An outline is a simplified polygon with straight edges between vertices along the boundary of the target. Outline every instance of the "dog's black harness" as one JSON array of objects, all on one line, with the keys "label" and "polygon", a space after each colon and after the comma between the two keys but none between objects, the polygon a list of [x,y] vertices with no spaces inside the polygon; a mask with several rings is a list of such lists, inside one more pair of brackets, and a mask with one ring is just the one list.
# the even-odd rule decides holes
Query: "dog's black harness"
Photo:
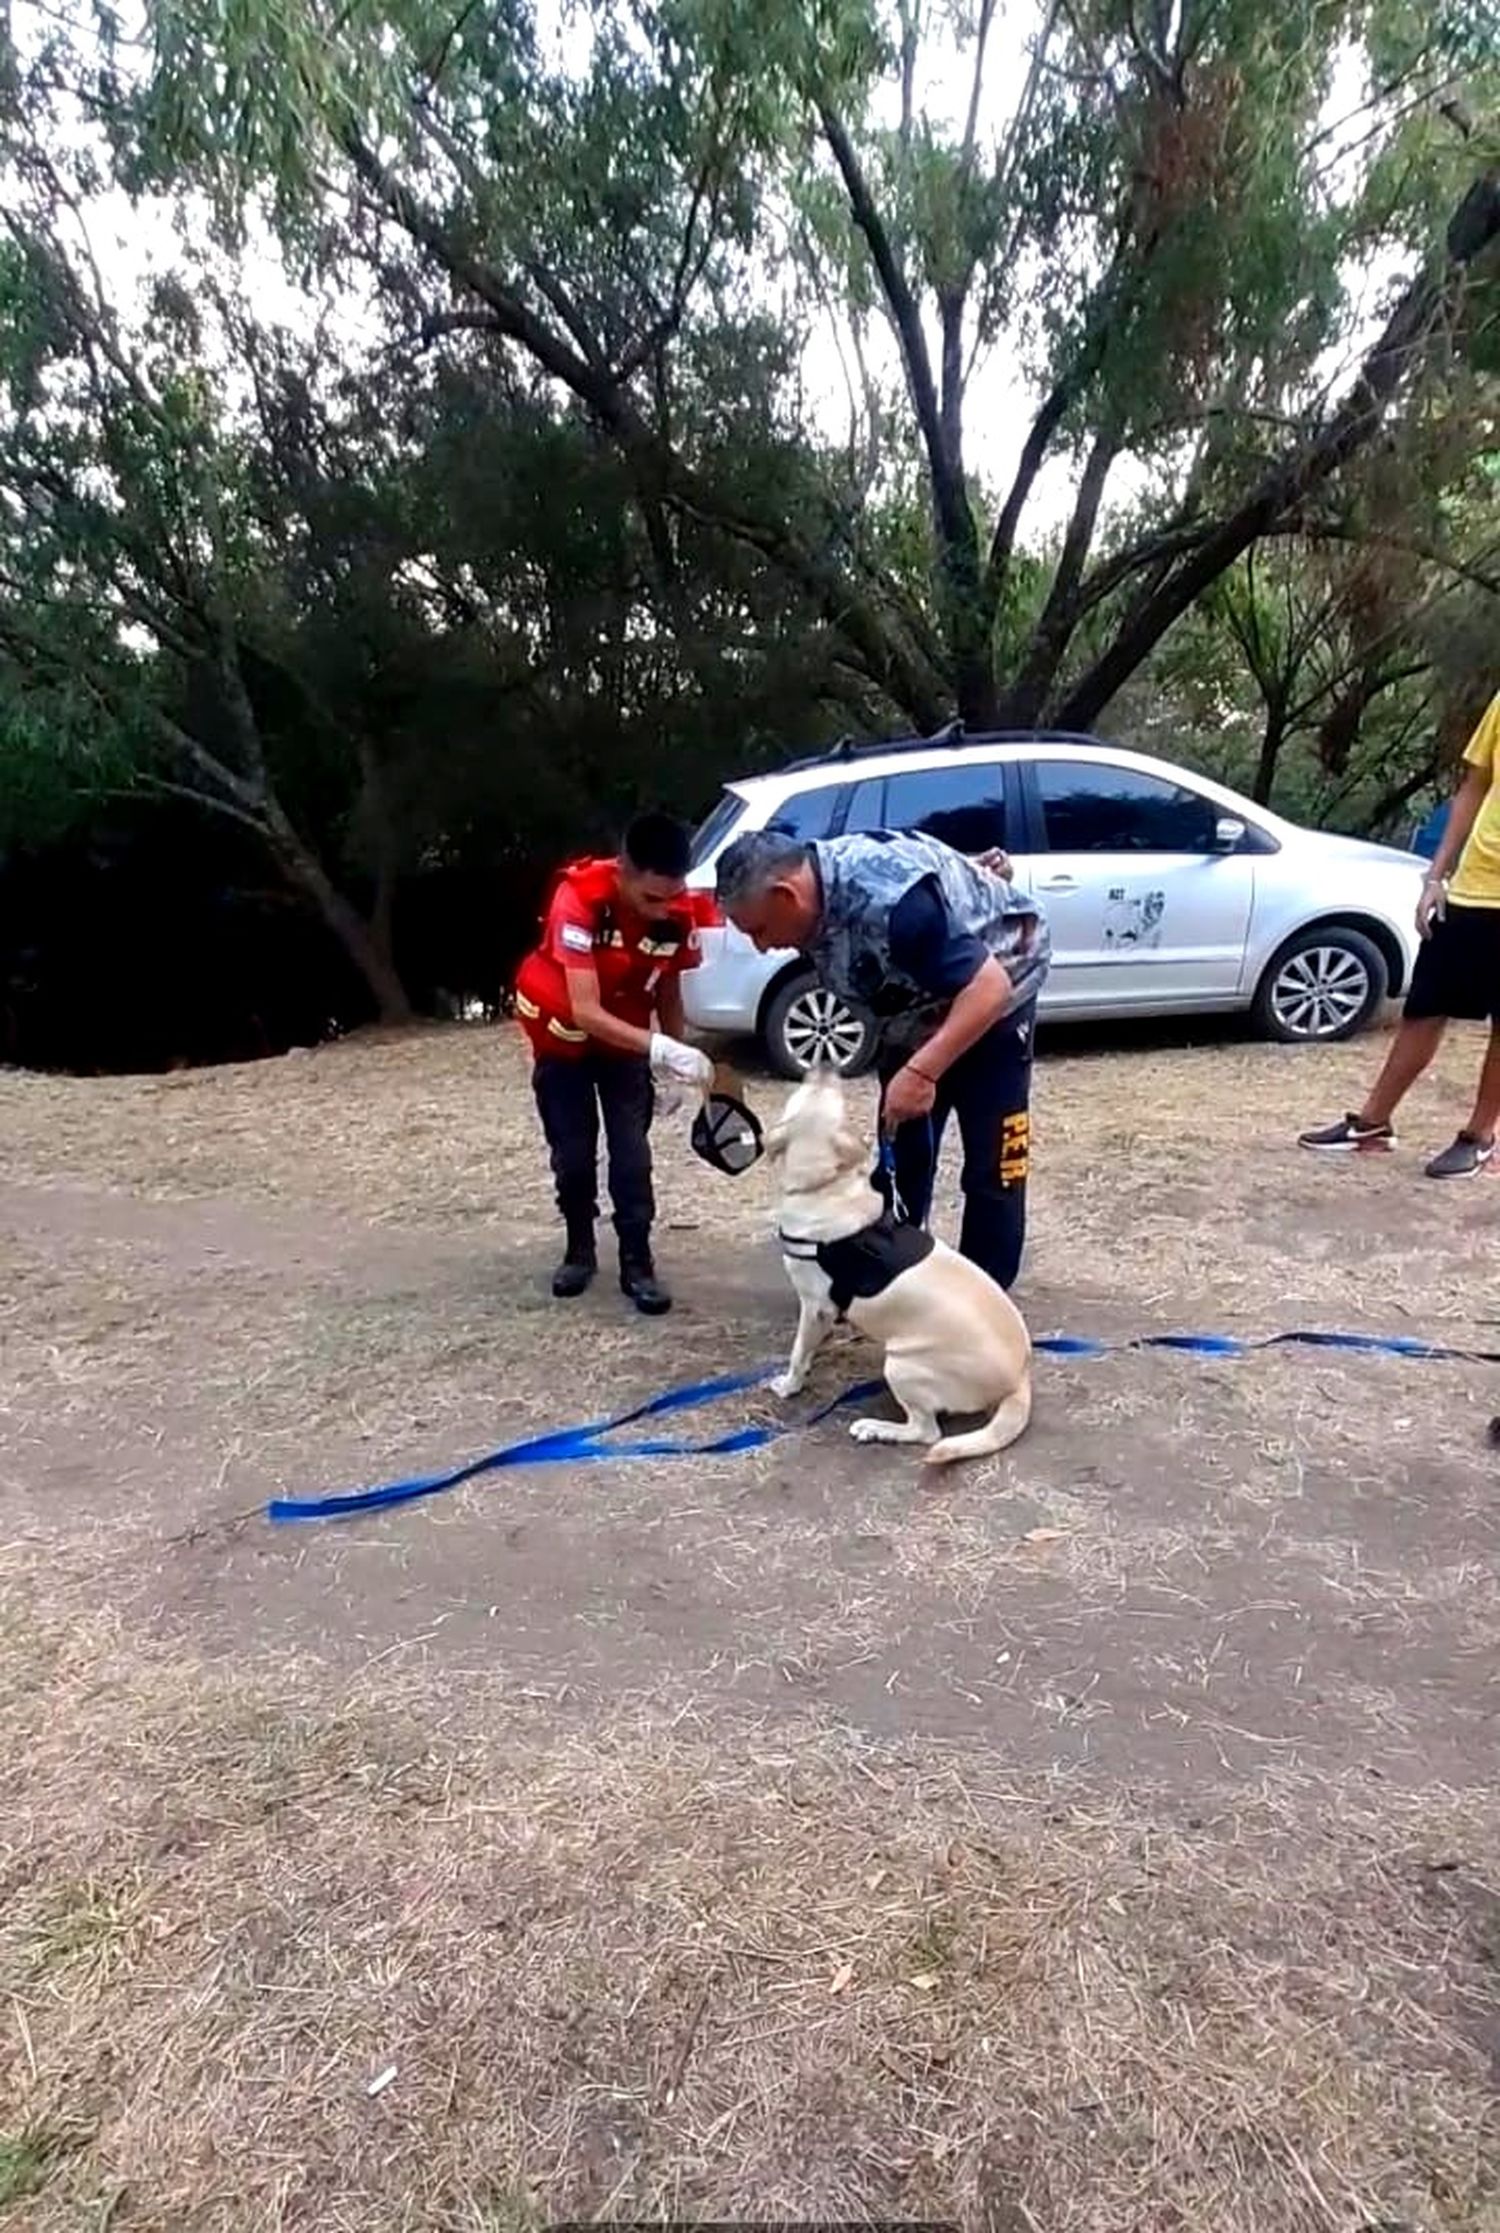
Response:
[{"label": "dog's black harness", "polygon": [[899,1221],[888,1207],[874,1223],[852,1236],[832,1241],[817,1241],[783,1232],[777,1234],[784,1254],[797,1260],[815,1262],[830,1280],[830,1301],[842,1318],[853,1301],[878,1298],[900,1275],[931,1255],[934,1244],[931,1234],[918,1227]]}]

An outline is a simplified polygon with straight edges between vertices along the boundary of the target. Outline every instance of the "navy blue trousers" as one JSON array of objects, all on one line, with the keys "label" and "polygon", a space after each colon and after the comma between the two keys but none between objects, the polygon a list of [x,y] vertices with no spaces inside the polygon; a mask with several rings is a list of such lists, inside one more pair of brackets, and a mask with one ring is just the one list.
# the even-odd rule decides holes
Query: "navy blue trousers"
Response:
[{"label": "navy blue trousers", "polygon": [[592,1050],[575,1059],[537,1059],[533,1073],[535,1098],[550,1153],[558,1206],[569,1228],[592,1226],[598,1212],[598,1150],[601,1113],[608,1152],[608,1178],[616,1229],[623,1243],[645,1247],[655,1215],[649,1135],[655,1095],[646,1059]]},{"label": "navy blue trousers", "polygon": [[[898,1126],[893,1143],[895,1184],[907,1217],[916,1224],[927,1224],[943,1136],[950,1117],[956,1118],[963,1146],[961,1253],[983,1268],[1003,1288],[1010,1289],[1019,1273],[1024,1246],[1030,1143],[1029,1111],[1035,1003],[992,1026],[954,1063],[939,1082],[932,1116]],[[901,1062],[881,1065],[882,1090]]]}]

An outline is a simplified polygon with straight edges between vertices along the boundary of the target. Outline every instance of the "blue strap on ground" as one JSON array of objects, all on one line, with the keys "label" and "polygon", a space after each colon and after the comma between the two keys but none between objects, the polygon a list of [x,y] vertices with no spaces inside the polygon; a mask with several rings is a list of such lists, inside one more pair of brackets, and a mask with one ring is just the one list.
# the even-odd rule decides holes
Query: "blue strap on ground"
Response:
[{"label": "blue strap on ground", "polygon": [[[380,1509],[439,1493],[487,1473],[524,1465],[732,1455],[760,1449],[788,1435],[813,1427],[836,1411],[868,1400],[883,1389],[880,1379],[854,1384],[807,1417],[794,1422],[743,1426],[702,1441],[655,1438],[607,1441],[625,1427],[695,1409],[764,1385],[777,1369],[767,1365],[751,1372],[698,1381],[665,1392],[615,1417],[522,1439],[445,1472],[400,1480],[375,1488],[311,1499],[276,1499],[267,1506],[267,1517],[275,1523],[340,1517]],[[1301,1330],[1252,1339],[1210,1334],[1161,1334],[1110,1341],[1063,1334],[1035,1339],[1037,1353],[1088,1360],[1129,1351],[1158,1350],[1199,1356],[1229,1358],[1286,1345],[1421,1360],[1500,1364],[1500,1353],[1466,1350],[1411,1337]]]},{"label": "blue strap on ground", "polygon": [[701,1442],[661,1438],[605,1441],[621,1429],[648,1420],[694,1409],[765,1384],[776,1368],[764,1366],[752,1372],[696,1382],[666,1392],[609,1419],[522,1439],[443,1473],[409,1478],[371,1489],[309,1500],[273,1500],[266,1510],[274,1522],[330,1518],[379,1509],[439,1493],[486,1473],[518,1466],[560,1462],[578,1463],[630,1458],[732,1455],[757,1450],[788,1434],[815,1425],[836,1410],[867,1400],[882,1389],[879,1379],[851,1386],[804,1420],[793,1423],[742,1426]]},{"label": "blue strap on ground", "polygon": [[1387,1336],[1331,1331],[1299,1330],[1247,1339],[1229,1335],[1201,1334],[1161,1334],[1107,1342],[1090,1337],[1061,1335],[1037,1338],[1032,1345],[1037,1352],[1065,1357],[1092,1358],[1132,1351],[1157,1350],[1208,1357],[1232,1358],[1282,1346],[1297,1346],[1356,1354],[1385,1355],[1428,1361],[1500,1363],[1500,1353],[1468,1350],[1401,1335]]}]

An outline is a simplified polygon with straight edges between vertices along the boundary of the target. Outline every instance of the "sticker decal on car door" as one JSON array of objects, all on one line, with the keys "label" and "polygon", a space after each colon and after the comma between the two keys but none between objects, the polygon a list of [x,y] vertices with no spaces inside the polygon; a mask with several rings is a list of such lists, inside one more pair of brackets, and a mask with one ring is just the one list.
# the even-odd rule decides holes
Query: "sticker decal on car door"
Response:
[{"label": "sticker decal on car door", "polygon": [[1160,946],[1167,897],[1162,889],[1132,893],[1121,886],[1108,889],[1103,917],[1102,937],[1105,948],[1143,948]]}]

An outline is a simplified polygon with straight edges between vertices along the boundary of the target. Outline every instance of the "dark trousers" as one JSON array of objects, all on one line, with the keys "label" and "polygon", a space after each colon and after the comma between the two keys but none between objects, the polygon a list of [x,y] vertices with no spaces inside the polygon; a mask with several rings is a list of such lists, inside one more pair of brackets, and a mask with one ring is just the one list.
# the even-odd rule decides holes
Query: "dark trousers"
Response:
[{"label": "dark trousers", "polygon": [[558,1207],[570,1230],[592,1226],[598,1212],[598,1137],[601,1111],[608,1151],[608,1180],[616,1230],[623,1244],[645,1246],[655,1215],[649,1130],[654,1108],[654,1090],[645,1058],[591,1051],[577,1059],[537,1058],[533,1074],[534,1094],[551,1157]]},{"label": "dark trousers", "polygon": [[[1024,1244],[1030,1138],[1029,1114],[1035,1003],[992,1027],[950,1067],[939,1083],[932,1117],[899,1125],[893,1143],[895,1184],[907,1217],[916,1224],[927,1224],[943,1134],[950,1115],[957,1118],[963,1146],[961,1253],[982,1267],[1003,1288],[1010,1289],[1019,1272]],[[882,1088],[901,1063],[881,1064]]]}]

